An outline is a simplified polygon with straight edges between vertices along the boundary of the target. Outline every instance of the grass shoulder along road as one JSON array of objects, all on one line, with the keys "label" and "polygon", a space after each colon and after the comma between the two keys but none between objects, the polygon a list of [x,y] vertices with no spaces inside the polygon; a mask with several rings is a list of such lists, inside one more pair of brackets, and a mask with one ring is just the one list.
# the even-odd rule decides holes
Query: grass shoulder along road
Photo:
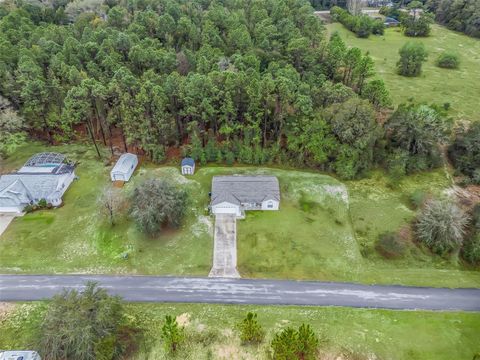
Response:
[{"label": "grass shoulder along road", "polygon": [[[354,359],[363,360],[380,359],[403,360],[446,360],[459,359],[472,360],[475,354],[480,351],[478,336],[480,329],[480,313],[403,311],[356,309],[334,307],[324,308],[288,306],[253,306],[190,304],[128,304],[126,319],[144,330],[144,337],[137,352],[132,356],[130,360],[151,360],[168,359],[159,335],[166,314],[176,316],[178,322],[184,326],[188,335],[188,341],[177,358],[184,359],[268,359],[269,343],[274,333],[288,326],[298,327],[301,323],[310,324],[322,340],[321,345],[322,359],[349,360]],[[8,305],[9,310],[0,315],[0,348],[32,348],[38,325],[45,310],[46,302]],[[260,324],[266,329],[266,341],[259,346],[242,346],[235,325],[250,311],[257,312]]]}]

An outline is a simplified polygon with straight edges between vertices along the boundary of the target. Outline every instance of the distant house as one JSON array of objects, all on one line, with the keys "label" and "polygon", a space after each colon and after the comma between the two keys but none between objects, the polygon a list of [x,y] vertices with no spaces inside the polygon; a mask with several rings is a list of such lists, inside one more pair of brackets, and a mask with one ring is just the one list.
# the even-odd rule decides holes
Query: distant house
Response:
[{"label": "distant house", "polygon": [[182,159],[181,164],[181,169],[182,175],[193,175],[195,171],[195,161],[191,158],[187,158],[189,157]]},{"label": "distant house", "polygon": [[0,351],[0,360],[41,360],[41,358],[39,354],[35,351]]},{"label": "distant house", "polygon": [[395,27],[400,25],[400,23],[399,21],[395,19],[390,17],[386,17],[384,21],[384,25],[387,27]]},{"label": "distant house", "polygon": [[62,202],[62,196],[75,178],[74,166],[66,162],[65,158],[62,154],[54,153],[38,153],[31,158],[16,172],[5,174],[0,176],[0,212],[22,212],[27,205],[32,205],[37,203],[43,199],[54,206],[59,206]]},{"label": "distant house", "polygon": [[123,153],[120,157],[116,163],[111,171],[111,181],[122,181],[127,182],[130,178],[138,164],[138,159],[137,155],[129,153]]},{"label": "distant house", "polygon": [[244,211],[253,210],[278,210],[280,201],[280,192],[278,179],[273,176],[237,176],[214,176],[212,182],[211,202],[210,207],[213,214],[234,214],[238,217],[243,217]]}]

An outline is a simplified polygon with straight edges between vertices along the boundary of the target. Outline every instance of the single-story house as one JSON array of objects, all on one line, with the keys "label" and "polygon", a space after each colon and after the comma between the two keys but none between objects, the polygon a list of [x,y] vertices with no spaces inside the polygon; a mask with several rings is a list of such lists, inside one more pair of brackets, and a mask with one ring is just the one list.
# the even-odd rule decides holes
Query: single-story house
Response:
[{"label": "single-story house", "polygon": [[32,205],[37,203],[43,199],[48,203],[57,206],[61,205],[63,195],[75,178],[74,166],[66,162],[63,155],[55,153],[39,153],[30,158],[18,171],[6,174],[0,176],[0,212],[22,212],[27,205]]},{"label": "single-story house", "polygon": [[137,155],[129,153],[125,153],[121,155],[111,171],[111,181],[122,181],[127,182],[130,178],[138,164],[138,159]]},{"label": "single-story house", "polygon": [[41,360],[41,358],[39,354],[35,351],[0,351],[0,360]]},{"label": "single-story house", "polygon": [[182,175],[193,175],[195,170],[195,163],[194,159],[188,157],[181,160],[181,171]]},{"label": "single-story house", "polygon": [[234,214],[238,217],[242,217],[245,210],[278,210],[280,201],[280,192],[278,179],[274,176],[251,176],[236,175],[232,176],[214,176],[212,181],[211,202],[210,206],[212,214]]},{"label": "single-story house", "polygon": [[384,21],[384,25],[387,27],[395,27],[400,25],[400,23],[399,21],[395,19],[390,17],[386,17]]}]

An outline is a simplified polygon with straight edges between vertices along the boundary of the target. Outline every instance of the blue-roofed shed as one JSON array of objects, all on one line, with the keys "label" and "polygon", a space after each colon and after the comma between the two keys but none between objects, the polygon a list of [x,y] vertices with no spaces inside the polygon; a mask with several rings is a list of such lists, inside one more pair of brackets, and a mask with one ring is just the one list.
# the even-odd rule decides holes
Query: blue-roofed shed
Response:
[{"label": "blue-roofed shed", "polygon": [[195,163],[194,159],[187,157],[183,159],[182,158],[181,167],[181,171],[183,175],[193,175],[195,170]]}]

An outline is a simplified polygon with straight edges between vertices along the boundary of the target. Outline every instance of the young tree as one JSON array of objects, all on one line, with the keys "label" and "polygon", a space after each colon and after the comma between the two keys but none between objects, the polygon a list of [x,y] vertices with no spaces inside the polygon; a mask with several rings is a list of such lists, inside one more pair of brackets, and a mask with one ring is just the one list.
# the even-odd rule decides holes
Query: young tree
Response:
[{"label": "young tree", "polygon": [[114,226],[116,222],[118,217],[123,209],[125,205],[125,200],[120,190],[116,188],[109,186],[103,190],[102,194],[99,201],[101,208],[101,212],[109,221],[110,225]]},{"label": "young tree", "polygon": [[399,50],[400,59],[397,63],[397,69],[399,74],[403,76],[411,77],[415,77],[421,75],[422,65],[427,59],[428,54],[423,43],[415,42],[408,42]]},{"label": "young tree", "polygon": [[443,51],[439,56],[436,61],[436,65],[439,67],[449,69],[457,69],[459,66],[460,62],[458,54],[454,52],[448,51]]},{"label": "young tree", "polygon": [[416,224],[416,233],[419,240],[421,241],[434,252],[440,255],[445,255],[459,248],[462,244],[466,231],[469,220],[469,218],[456,204],[449,200],[441,199],[443,200],[431,200],[427,202],[418,217]]},{"label": "young tree", "polygon": [[318,353],[319,339],[313,330],[309,325],[303,324],[297,330],[293,328],[289,327],[278,333],[274,337],[271,344],[273,358],[276,360],[293,360],[297,359],[302,360],[313,360],[317,358]]},{"label": "young tree", "polygon": [[49,305],[40,326],[40,333],[39,346],[41,353],[46,355],[46,359],[55,360],[71,359],[86,360],[98,359],[97,348],[100,343],[109,337],[114,340],[110,359],[116,359],[122,354],[122,348],[119,337],[120,328],[124,320],[123,315],[124,311],[120,298],[111,296],[103,289],[97,287],[95,283],[86,283],[85,289],[80,292],[76,290],[66,290],[61,294],[55,296]]},{"label": "young tree", "polygon": [[163,179],[150,179],[137,186],[134,190],[131,200],[131,204],[130,213],[140,230],[152,236],[158,233],[164,225],[178,227],[181,223],[185,214],[187,206],[187,192],[168,181]]},{"label": "young tree", "polygon": [[26,138],[26,126],[23,118],[14,111],[8,108],[4,110],[0,110],[0,160],[2,157],[6,157],[12,154],[19,145],[25,142]]},{"label": "young tree", "polygon": [[162,327],[161,337],[164,342],[165,350],[170,353],[176,353],[179,347],[185,339],[184,327],[180,327],[176,319],[172,316],[166,315],[164,324]]},{"label": "young tree", "polygon": [[238,325],[240,332],[240,338],[243,344],[257,344],[262,342],[265,336],[265,333],[261,326],[258,322],[256,313],[248,312],[246,316]]}]

